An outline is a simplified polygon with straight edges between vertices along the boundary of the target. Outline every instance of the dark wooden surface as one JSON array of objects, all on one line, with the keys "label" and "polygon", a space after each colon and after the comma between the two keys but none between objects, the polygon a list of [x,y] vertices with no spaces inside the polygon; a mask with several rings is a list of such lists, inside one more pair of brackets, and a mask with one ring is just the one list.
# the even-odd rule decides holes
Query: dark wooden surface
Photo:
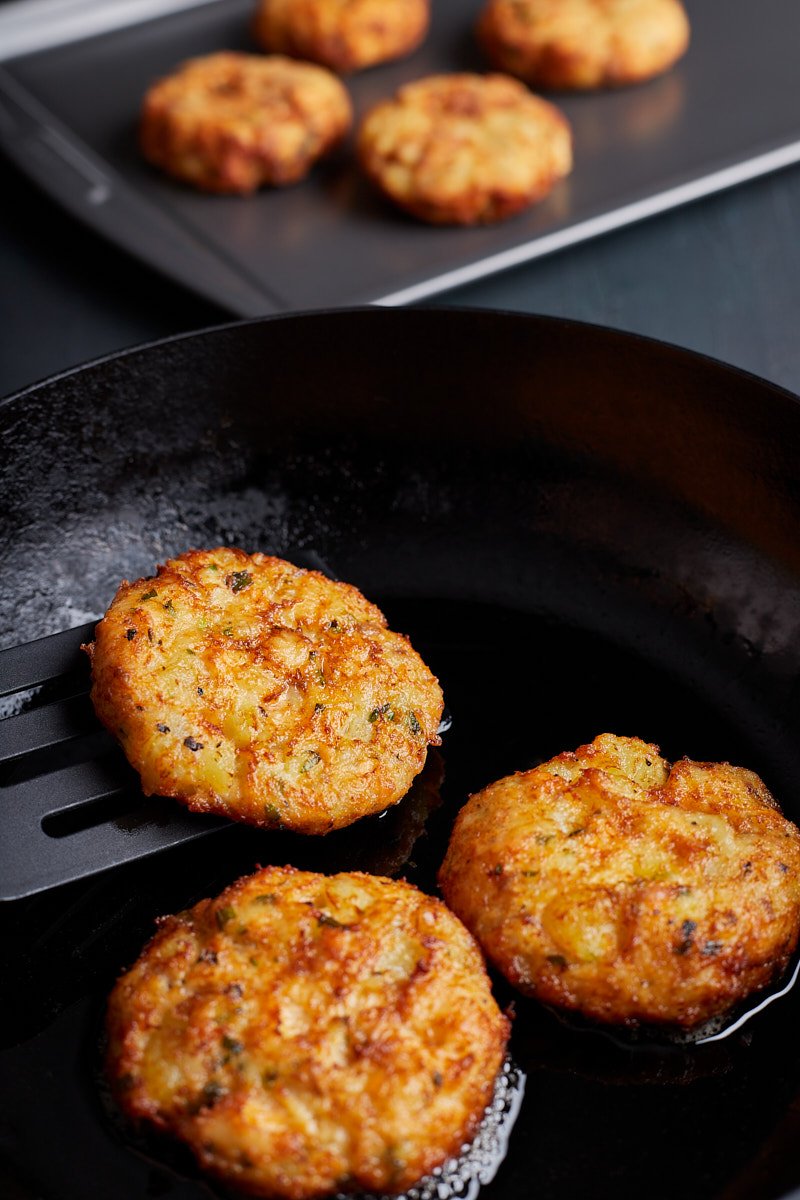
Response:
[{"label": "dark wooden surface", "polygon": [[[436,302],[555,314],[639,332],[706,353],[744,368],[800,394],[800,167],[794,167],[482,282],[446,294]],[[225,312],[194,297],[95,237],[40,194],[5,162],[0,199],[0,396],[8,394],[46,376],[116,349],[230,319]]]}]

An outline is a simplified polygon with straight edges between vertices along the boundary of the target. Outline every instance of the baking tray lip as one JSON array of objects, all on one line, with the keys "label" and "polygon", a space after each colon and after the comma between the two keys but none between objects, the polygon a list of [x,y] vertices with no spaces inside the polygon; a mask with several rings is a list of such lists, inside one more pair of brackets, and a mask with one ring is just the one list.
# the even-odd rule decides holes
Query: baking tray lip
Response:
[{"label": "baking tray lip", "polygon": [[274,313],[243,319],[232,319],[142,342],[106,353],[37,380],[0,399],[0,412],[13,405],[23,403],[47,388],[112,362],[123,363],[154,350],[202,338],[209,338],[239,327],[308,322],[320,320],[347,320],[355,316],[378,320],[425,320],[450,319],[463,320],[465,324],[482,319],[535,324],[570,330],[577,336],[595,334],[616,341],[620,348],[632,344],[649,347],[677,360],[726,373],[733,378],[764,388],[777,399],[800,405],[800,395],[759,375],[708,354],[655,337],[599,323],[550,314],[525,312],[509,309],[436,304],[432,305],[414,305],[396,310],[375,305],[358,305]]},{"label": "baking tray lip", "polygon": [[460,267],[453,268],[427,280],[398,289],[374,300],[377,306],[400,306],[426,299],[450,289],[476,282],[486,277],[512,268],[661,214],[787,167],[800,163],[800,139],[775,147],[741,162],[732,164],[597,215],[552,231]]},{"label": "baking tray lip", "polygon": [[105,0],[12,0],[0,13],[0,63],[45,49],[58,47],[93,36],[129,27],[144,21],[210,3],[215,0],[118,0],[111,5]]}]

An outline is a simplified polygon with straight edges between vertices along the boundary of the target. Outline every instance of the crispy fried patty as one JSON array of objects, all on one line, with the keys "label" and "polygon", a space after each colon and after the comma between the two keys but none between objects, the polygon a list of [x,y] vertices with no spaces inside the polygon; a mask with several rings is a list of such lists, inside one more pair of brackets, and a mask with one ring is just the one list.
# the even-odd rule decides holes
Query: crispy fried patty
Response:
[{"label": "crispy fried patty", "polygon": [[389,199],[421,219],[434,223],[473,224],[502,220],[544,197],[558,180],[569,173],[572,163],[570,127],[557,108],[530,93],[521,83],[501,75],[452,74],[429,77],[401,87],[394,98],[379,104],[366,115],[358,135],[359,159],[366,174]]},{"label": "crispy fried patty", "polygon": [[160,930],[112,992],[108,1012],[108,1069],[119,1104],[129,1117],[142,1118],[188,1142],[203,1168],[247,1193],[300,1200],[336,1190],[402,1191],[460,1149],[479,1123],[503,1059],[509,1025],[493,1000],[481,957],[470,935],[444,905],[403,882],[357,873],[328,876],[270,867],[235,883],[216,898],[161,922]]},{"label": "crispy fried patty", "polygon": [[144,98],[140,124],[140,146],[148,161],[187,183],[209,192],[249,194],[264,185],[286,185],[304,178],[314,163],[340,141],[351,125],[352,111],[348,94],[340,81],[325,68],[276,56],[269,57],[224,51],[188,61],[172,74],[154,84]]},{"label": "crispy fried patty", "polygon": [[197,812],[215,812],[262,827],[284,827],[307,833],[325,833],[399,801],[422,768],[429,744],[437,744],[442,697],[438,683],[404,636],[390,631],[381,612],[354,588],[265,555],[223,548],[188,552],[160,567],[155,577],[122,584],[96,632],[92,647],[92,700],[100,719],[120,740],[130,762],[141,775],[143,792],[173,797]]},{"label": "crispy fried patty", "polygon": [[322,63],[338,72],[350,72],[409,54],[424,39],[429,23],[429,0],[260,0],[253,26],[254,37],[266,49]]},{"label": "crispy fried patty", "polygon": [[439,879],[445,897],[501,971],[521,990],[549,1003],[611,1023],[656,1022],[687,1027],[722,1013],[783,970],[797,943],[800,926],[800,831],[784,817],[758,776],[743,768],[682,760],[670,767],[652,744],[606,734],[533,770],[503,778],[473,796],[458,816]]},{"label": "crispy fried patty", "polygon": [[532,85],[547,88],[581,89],[637,83],[667,70],[687,49],[690,34],[688,18],[680,0],[488,0],[478,20],[477,35],[493,66],[522,78]]}]

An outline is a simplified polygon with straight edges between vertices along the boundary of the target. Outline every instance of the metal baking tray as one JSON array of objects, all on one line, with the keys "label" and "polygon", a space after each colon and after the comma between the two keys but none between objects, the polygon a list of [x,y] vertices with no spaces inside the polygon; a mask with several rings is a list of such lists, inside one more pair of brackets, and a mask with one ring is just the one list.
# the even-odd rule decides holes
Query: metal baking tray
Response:
[{"label": "metal baking tray", "polygon": [[[726,0],[725,5],[688,1],[694,36],[688,56],[666,76],[630,89],[556,98],[574,127],[575,172],[541,204],[501,225],[474,229],[430,228],[391,209],[357,174],[350,143],[300,185],[243,198],[204,196],[161,176],[139,158],[135,129],[141,97],[149,83],[187,57],[223,48],[254,49],[248,33],[253,0],[208,0],[193,7],[10,59],[0,67],[0,147],[55,200],[100,233],[175,280],[239,315],[365,303],[393,305],[417,301],[800,160],[800,105],[796,51],[800,43],[800,4],[795,0]],[[372,69],[348,80],[357,114],[408,80],[433,72],[485,68],[471,32],[481,0],[434,0],[432,29],[425,45],[408,60]]]}]

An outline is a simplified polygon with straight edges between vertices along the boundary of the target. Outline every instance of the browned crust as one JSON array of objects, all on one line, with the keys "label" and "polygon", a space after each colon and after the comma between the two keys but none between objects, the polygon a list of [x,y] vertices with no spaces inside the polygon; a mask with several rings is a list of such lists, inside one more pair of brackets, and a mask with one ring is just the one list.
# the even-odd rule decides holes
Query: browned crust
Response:
[{"label": "browned crust", "polygon": [[388,630],[383,614],[352,587],[269,556],[222,548],[187,552],[159,567],[156,577],[123,584],[96,630],[92,656],[92,699],[99,718],[121,742],[129,760],[141,776],[143,792],[173,797],[194,811],[213,812],[266,828],[279,826],[307,833],[325,833],[399,801],[424,765],[428,745],[437,743],[443,700],[439,684],[403,635]]},{"label": "browned crust", "polygon": [[378,105],[365,116],[358,134],[358,154],[363,171],[390,200],[424,221],[439,224],[479,224],[502,220],[542,199],[571,170],[571,132],[565,117],[551,104],[530,94],[524,86],[505,76],[456,74],[429,77],[401,87],[394,98]]},{"label": "browned crust", "polygon": [[265,185],[282,186],[304,179],[315,162],[339,144],[353,123],[349,96],[338,79],[323,68],[277,56],[267,57],[225,51],[188,61],[169,76],[152,85],[144,98],[139,129],[140,148],[146,159],[171,175],[204,191],[245,195]]},{"label": "browned crust", "polygon": [[672,766],[659,757],[658,748],[633,739],[602,735],[592,743],[527,772],[498,781],[472,797],[457,818],[439,880],[446,900],[478,939],[485,952],[517,988],[544,1001],[610,1023],[659,1022],[688,1028],[722,1013],[782,972],[796,948],[800,926],[800,831],[784,817],[759,778],[743,768],[683,760]]},{"label": "browned crust", "polygon": [[425,38],[429,24],[429,0],[260,0],[253,22],[253,34],[257,42],[266,50],[290,55],[323,64],[340,73],[348,73],[405,56],[413,52]]},{"label": "browned crust", "polygon": [[472,1136],[490,1098],[508,1035],[508,1023],[495,1005],[480,954],[469,934],[442,903],[401,882],[355,873],[326,877],[287,868],[265,868],[179,916],[163,919],[159,932],[113,989],[108,1008],[108,1072],[119,1105],[131,1119],[146,1121],[188,1143],[204,1169],[242,1191],[261,1196],[306,1200],[337,1190],[399,1193],[441,1164]]},{"label": "browned crust", "polygon": [[492,65],[540,88],[576,90],[627,85],[641,82],[667,71],[687,51],[690,35],[689,21],[680,0],[487,0],[476,26],[478,40]]}]

